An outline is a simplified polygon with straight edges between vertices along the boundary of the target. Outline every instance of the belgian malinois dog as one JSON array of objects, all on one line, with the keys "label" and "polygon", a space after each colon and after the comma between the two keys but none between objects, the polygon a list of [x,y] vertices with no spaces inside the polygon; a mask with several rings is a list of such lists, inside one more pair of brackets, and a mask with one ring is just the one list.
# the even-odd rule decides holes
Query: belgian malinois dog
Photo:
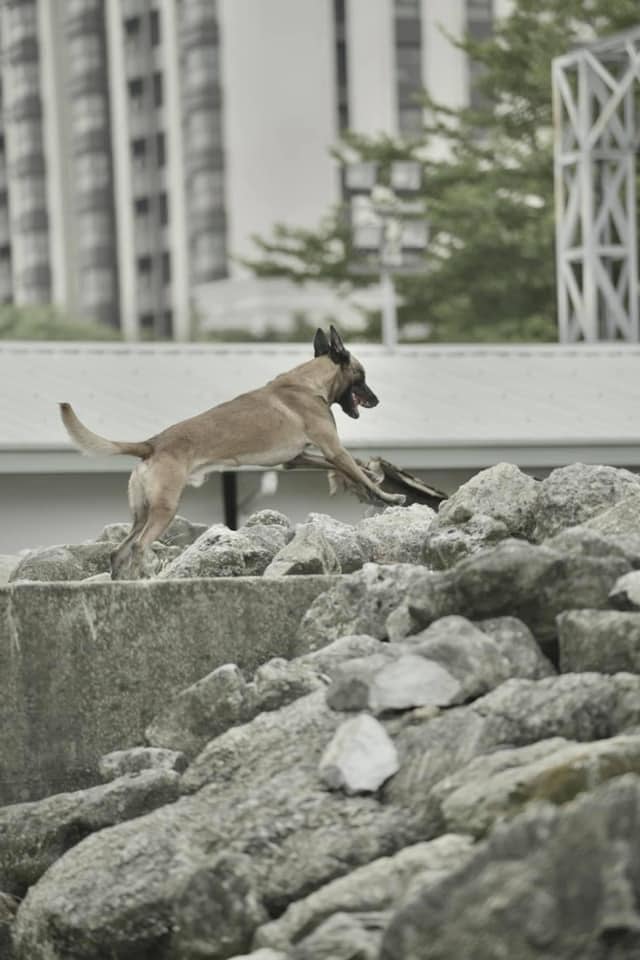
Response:
[{"label": "belgian malinois dog", "polygon": [[254,466],[319,467],[335,472],[351,484],[364,487],[376,499],[387,504],[402,504],[405,497],[383,491],[356,462],[339,440],[331,405],[337,402],[349,417],[359,418],[359,407],[375,407],[379,400],[366,383],[363,365],[347,350],[333,325],[329,337],[319,328],[314,338],[314,359],[278,376],[266,385],[171,426],[145,441],[128,443],[106,440],[83,426],[69,403],[60,403],[61,417],[69,436],[80,449],[89,454],[127,454],[142,458],[129,479],[129,502],[133,518],[131,531],[110,557],[112,579],[126,577],[125,569],[138,576],[145,548],[160,537],[174,517],[185,485],[201,486],[208,473],[220,467]]}]

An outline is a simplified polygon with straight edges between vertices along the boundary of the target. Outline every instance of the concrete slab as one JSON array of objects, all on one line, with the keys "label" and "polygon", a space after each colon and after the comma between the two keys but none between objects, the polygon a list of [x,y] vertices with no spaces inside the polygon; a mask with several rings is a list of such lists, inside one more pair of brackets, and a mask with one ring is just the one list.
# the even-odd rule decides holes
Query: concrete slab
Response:
[{"label": "concrete slab", "polygon": [[273,656],[289,657],[298,623],[315,597],[333,585],[334,576],[294,576],[275,580],[244,578],[94,583],[19,583],[0,588],[0,804],[29,800],[98,782],[97,765],[100,756],[110,751],[142,744],[144,729],[161,706],[175,693],[224,663],[233,662],[250,672]]}]

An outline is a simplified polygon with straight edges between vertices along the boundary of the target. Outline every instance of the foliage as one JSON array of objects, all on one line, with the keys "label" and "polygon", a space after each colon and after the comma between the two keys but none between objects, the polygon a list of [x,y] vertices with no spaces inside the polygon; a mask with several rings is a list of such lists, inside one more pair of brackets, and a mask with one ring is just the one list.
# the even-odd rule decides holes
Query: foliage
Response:
[{"label": "foliage", "polygon": [[54,307],[48,305],[18,306],[11,304],[2,304],[0,308],[0,339],[9,340],[108,340],[121,339],[118,331],[105,325],[75,320]]},{"label": "foliage", "polygon": [[[335,153],[338,159],[355,156],[387,166],[392,159],[419,158],[423,166],[423,194],[430,224],[431,239],[422,276],[398,278],[397,286],[405,302],[399,311],[400,324],[428,320],[432,340],[548,340],[556,337],[555,311],[551,80],[551,59],[577,44],[639,24],[638,0],[515,0],[511,15],[496,23],[493,37],[480,43],[467,39],[457,44],[483,67],[478,82],[483,108],[450,110],[424,96],[426,124],[422,138],[411,143],[349,135]],[[335,208],[316,231],[295,229],[279,224],[270,239],[256,238],[262,255],[248,264],[261,276],[286,275],[300,282],[311,279],[343,285],[349,278],[352,255],[344,210]],[[352,283],[370,282],[372,278],[351,278]]]}]

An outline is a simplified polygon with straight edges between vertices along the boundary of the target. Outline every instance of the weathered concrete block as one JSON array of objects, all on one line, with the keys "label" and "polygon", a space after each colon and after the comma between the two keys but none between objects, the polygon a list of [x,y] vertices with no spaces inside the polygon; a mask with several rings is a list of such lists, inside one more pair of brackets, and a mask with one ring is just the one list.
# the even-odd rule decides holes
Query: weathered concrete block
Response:
[{"label": "weathered concrete block", "polygon": [[105,583],[14,584],[0,589],[0,728],[4,731],[0,762],[0,804],[28,800],[98,782],[98,761],[103,754],[143,743],[144,730],[156,713],[178,692],[224,663],[234,662],[251,671],[275,656],[290,657],[300,619],[317,595],[332,585],[333,577],[309,576],[266,580],[258,578],[164,581],[124,581]]}]

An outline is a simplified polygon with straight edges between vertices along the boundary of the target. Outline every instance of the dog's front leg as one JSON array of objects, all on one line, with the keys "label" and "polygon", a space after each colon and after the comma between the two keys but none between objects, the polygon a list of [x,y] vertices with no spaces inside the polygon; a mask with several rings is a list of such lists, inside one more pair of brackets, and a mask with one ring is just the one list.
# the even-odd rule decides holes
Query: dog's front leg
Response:
[{"label": "dog's front leg", "polygon": [[370,479],[367,475],[358,465],[353,458],[345,448],[340,448],[332,458],[326,453],[327,458],[332,460],[334,469],[338,471],[354,482],[365,486],[376,498],[392,505],[403,505],[407,499],[401,494],[391,494],[384,491]]},{"label": "dog's front leg", "polygon": [[355,483],[363,485],[379,499],[388,504],[401,505],[405,503],[405,497],[401,494],[391,494],[384,491],[372,481],[358,465],[352,456],[341,444],[336,433],[324,429],[310,438],[313,443],[320,448],[322,453],[333,469],[338,471]]},{"label": "dog's front leg", "polygon": [[299,467],[322,469],[328,472],[330,493],[333,495],[341,487],[337,477],[341,478],[342,489],[355,493],[361,500],[375,504],[379,502],[379,489],[376,483],[376,476],[369,471],[360,461],[355,460],[356,465],[365,473],[374,484],[375,492],[365,486],[360,480],[355,481],[352,476],[338,469],[335,465],[323,457],[305,452],[283,464],[284,469],[293,469]]}]

